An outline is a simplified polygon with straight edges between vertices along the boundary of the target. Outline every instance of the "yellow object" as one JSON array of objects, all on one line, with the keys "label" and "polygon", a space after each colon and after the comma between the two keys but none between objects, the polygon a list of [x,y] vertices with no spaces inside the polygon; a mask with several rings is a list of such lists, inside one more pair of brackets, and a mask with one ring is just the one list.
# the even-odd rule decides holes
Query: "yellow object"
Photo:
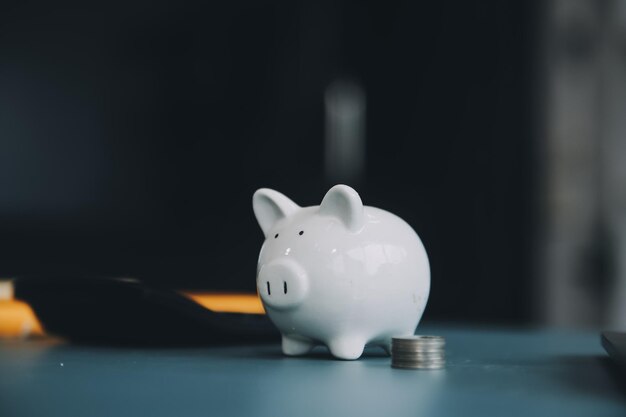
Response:
[{"label": "yellow object", "polygon": [[221,293],[209,293],[187,292],[182,292],[182,294],[190,298],[194,301],[206,308],[216,312],[244,313],[251,314],[265,314],[260,298],[257,294],[243,294]]},{"label": "yellow object", "polygon": [[0,337],[5,338],[22,338],[35,335],[40,336],[44,334],[43,328],[30,306],[24,302],[13,300],[0,300]]}]

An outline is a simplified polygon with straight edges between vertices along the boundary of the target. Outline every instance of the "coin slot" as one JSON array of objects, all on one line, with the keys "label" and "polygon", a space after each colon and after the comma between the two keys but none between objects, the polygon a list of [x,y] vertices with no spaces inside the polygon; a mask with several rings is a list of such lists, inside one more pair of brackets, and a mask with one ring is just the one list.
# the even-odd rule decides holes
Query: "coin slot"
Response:
[{"label": "coin slot", "polygon": [[283,285],[284,293],[285,294],[287,294],[287,284],[285,280],[284,282],[284,287]]},{"label": "coin slot", "polygon": [[272,295],[271,294],[270,282],[268,280],[266,283],[267,289],[267,291],[268,295]]}]

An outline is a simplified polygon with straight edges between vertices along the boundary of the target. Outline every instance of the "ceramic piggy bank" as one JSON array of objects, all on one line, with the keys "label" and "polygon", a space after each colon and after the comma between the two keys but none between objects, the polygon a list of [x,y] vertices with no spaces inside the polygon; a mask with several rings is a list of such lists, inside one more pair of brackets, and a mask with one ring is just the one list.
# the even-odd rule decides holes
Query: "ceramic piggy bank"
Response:
[{"label": "ceramic piggy bank", "polygon": [[427,255],[420,239],[411,227],[400,218],[384,210],[363,205],[357,191],[345,185],[337,185],[329,190],[319,206],[301,207],[279,192],[269,189],[259,189],[253,196],[254,213],[265,236],[265,240],[260,252],[257,271],[257,288],[267,313],[282,335],[282,349],[285,355],[300,355],[308,352],[316,345],[325,344],[335,358],[356,359],[360,357],[366,344],[382,346],[389,354],[391,336],[413,335],[425,307],[430,290],[430,273]]}]

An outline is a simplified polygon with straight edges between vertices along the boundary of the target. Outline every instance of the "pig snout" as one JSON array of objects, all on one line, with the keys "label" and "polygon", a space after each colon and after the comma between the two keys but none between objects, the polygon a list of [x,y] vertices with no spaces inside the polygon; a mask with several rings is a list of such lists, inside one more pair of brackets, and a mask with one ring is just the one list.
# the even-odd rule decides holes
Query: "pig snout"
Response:
[{"label": "pig snout", "polygon": [[308,290],[308,278],[306,272],[297,262],[287,259],[275,260],[263,265],[259,271],[257,282],[258,291],[265,304],[276,309],[287,309],[295,307],[301,303],[306,297]]}]

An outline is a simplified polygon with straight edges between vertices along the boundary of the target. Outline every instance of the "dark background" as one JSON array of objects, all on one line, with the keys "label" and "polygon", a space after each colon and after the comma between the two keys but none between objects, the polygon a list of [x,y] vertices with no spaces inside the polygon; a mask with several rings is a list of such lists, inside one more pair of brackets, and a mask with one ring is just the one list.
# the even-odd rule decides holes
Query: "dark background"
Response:
[{"label": "dark background", "polygon": [[492,1],[460,2],[333,2],[251,1],[206,3],[146,2],[67,3],[38,1],[0,2],[0,275],[67,274],[130,276],[174,288],[255,291],[256,258],[263,238],[252,213],[251,196],[258,187],[276,188],[301,205],[317,205],[332,183],[324,174],[324,91],[335,79],[355,80],[367,94],[367,137],[365,174],[353,183],[365,203],[392,211],[407,220],[423,239],[431,260],[432,292],[425,318],[524,323],[531,319],[532,178],[535,165],[531,126],[535,2]]}]

